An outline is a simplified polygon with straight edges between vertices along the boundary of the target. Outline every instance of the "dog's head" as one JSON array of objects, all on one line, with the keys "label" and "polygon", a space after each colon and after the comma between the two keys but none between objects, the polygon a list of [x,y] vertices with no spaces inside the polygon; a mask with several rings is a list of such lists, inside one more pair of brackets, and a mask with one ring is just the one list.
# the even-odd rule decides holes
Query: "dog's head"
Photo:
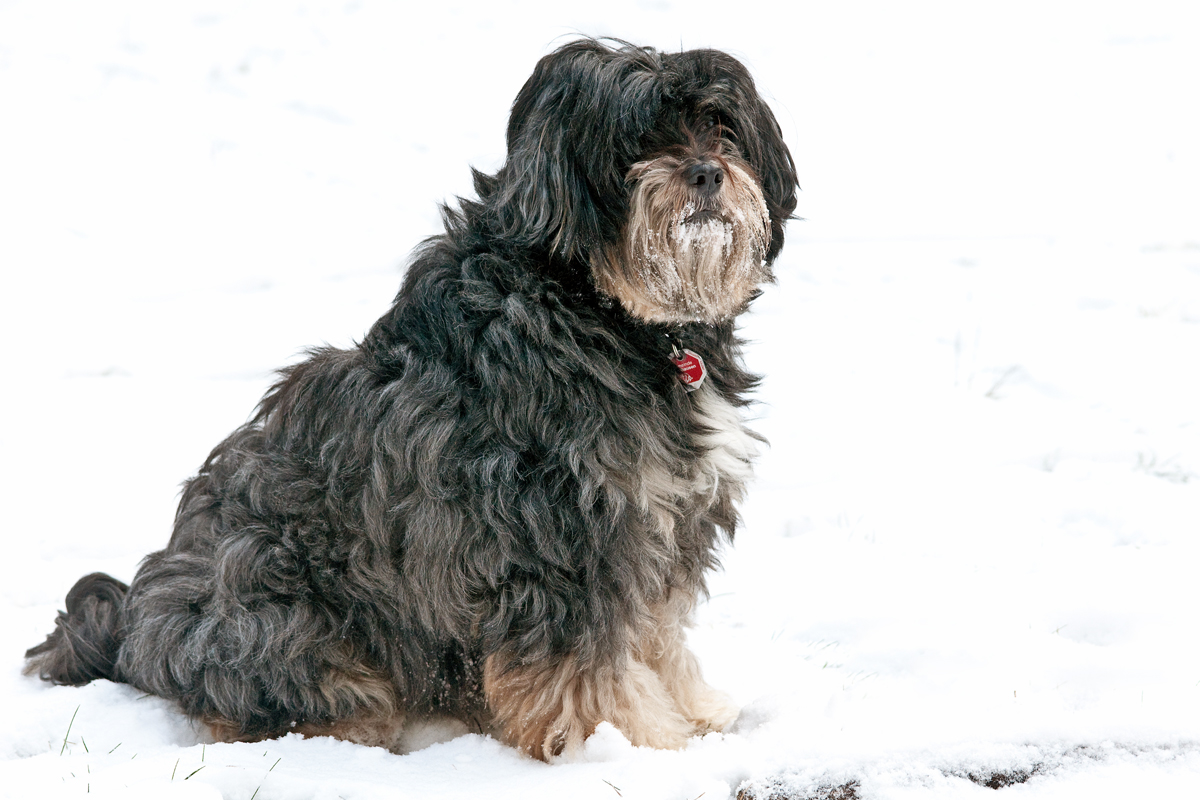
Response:
[{"label": "dog's head", "polygon": [[583,40],[570,43],[540,60],[515,101],[507,130],[508,160],[496,177],[477,175],[477,185],[499,233],[511,242],[544,250],[559,263],[587,265],[597,290],[619,301],[634,316],[653,322],[719,322],[742,312],[760,283],[771,280],[771,265],[783,245],[783,226],[796,206],[796,170],[776,120],[741,62],[715,49],[666,54],[625,44]]}]

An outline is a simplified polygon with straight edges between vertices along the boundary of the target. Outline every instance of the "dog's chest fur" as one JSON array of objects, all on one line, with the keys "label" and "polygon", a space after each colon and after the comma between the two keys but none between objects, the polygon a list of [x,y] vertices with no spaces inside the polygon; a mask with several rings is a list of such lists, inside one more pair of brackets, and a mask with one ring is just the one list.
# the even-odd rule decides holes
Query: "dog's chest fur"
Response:
[{"label": "dog's chest fur", "polygon": [[[614,488],[657,521],[664,534],[674,526],[670,519],[705,512],[740,495],[756,451],[754,436],[744,428],[738,407],[754,379],[742,370],[731,326],[694,325],[674,334],[709,361],[709,379],[696,392],[686,392],[670,359],[671,342],[662,326],[646,325],[619,312],[599,307],[516,265],[492,259],[453,271],[416,265],[405,287],[414,293],[411,303],[403,291],[392,313],[382,319],[363,346],[378,358],[373,369],[394,383],[428,383],[432,374],[453,379],[440,395],[428,398],[441,415],[449,403],[459,411],[451,437],[463,436],[462,448],[495,465],[489,475],[518,483],[572,477],[579,485],[571,506],[619,502],[609,490]],[[395,432],[397,437],[419,436],[430,418],[409,417],[413,424]],[[431,316],[450,323],[436,326],[437,339],[426,338]],[[408,400],[423,394],[405,390]]]},{"label": "dog's chest fur", "polygon": [[757,454],[757,439],[744,427],[742,416],[738,410],[715,390],[702,387],[693,394],[694,419],[705,431],[696,437],[704,452],[698,461],[697,478],[692,490],[699,496],[714,496],[723,483],[732,483],[741,486],[751,478],[752,462]]},{"label": "dog's chest fur", "polygon": [[705,385],[686,397],[690,407],[688,436],[694,457],[681,463],[671,463],[658,456],[659,448],[651,446],[644,448],[637,499],[643,510],[652,516],[665,544],[672,545],[677,519],[681,516],[702,514],[727,503],[740,501],[744,486],[751,476],[753,459],[757,451],[755,439],[743,425],[741,414],[716,388]]},{"label": "dog's chest fur", "polygon": [[714,565],[718,529],[731,536],[755,447],[754,437],[743,427],[739,409],[755,380],[742,367],[731,325],[687,325],[668,331],[685,347],[702,354],[709,368],[705,386],[688,394],[672,361],[667,327],[640,322],[584,293],[574,292],[519,261],[432,250],[413,263],[395,307],[374,327],[360,349],[380,383],[378,413],[368,424],[375,433],[376,463],[371,472],[372,494],[387,498],[386,516],[377,522],[423,572],[410,577],[431,597],[453,595],[457,602],[428,608],[427,625],[444,629],[473,629],[499,605],[507,609],[515,575],[558,573],[608,584],[636,605],[653,602],[672,585],[701,586],[704,572]]}]

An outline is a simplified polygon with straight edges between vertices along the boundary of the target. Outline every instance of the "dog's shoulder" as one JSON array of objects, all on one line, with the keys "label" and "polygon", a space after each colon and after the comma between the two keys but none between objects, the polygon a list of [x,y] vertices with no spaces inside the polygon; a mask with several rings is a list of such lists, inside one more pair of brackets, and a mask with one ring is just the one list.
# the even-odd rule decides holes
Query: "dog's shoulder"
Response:
[{"label": "dog's shoulder", "polygon": [[565,282],[563,265],[549,266],[535,254],[466,245],[447,235],[428,241],[411,261],[396,301],[361,342],[369,367],[384,380],[393,380],[415,369],[448,369],[467,386],[487,395],[493,391],[508,393],[518,384],[550,380],[574,382],[580,388],[593,384],[619,392],[629,392],[635,385],[663,389],[666,359],[654,359],[646,344],[656,336],[598,297],[590,285]]}]

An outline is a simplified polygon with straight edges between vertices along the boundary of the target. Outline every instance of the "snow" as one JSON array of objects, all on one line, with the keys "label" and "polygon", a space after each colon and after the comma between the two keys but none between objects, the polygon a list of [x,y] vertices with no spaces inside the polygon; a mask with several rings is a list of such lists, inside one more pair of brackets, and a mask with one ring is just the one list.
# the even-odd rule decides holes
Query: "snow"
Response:
[{"label": "snow", "polygon": [[[0,796],[206,798],[720,798],[773,787],[798,795],[855,781],[860,798],[991,797],[968,776],[1029,776],[1003,793],[1026,798],[1190,796],[1200,791],[1200,647],[1196,642],[1200,541],[1200,13],[1186,3],[738,3],[633,0],[576,7],[551,2],[426,4],[417,12],[389,2],[8,2],[0,3],[0,332],[7,345],[0,408],[0,501],[9,574],[0,589]],[[72,582],[96,569],[129,579],[142,555],[165,544],[179,485],[221,437],[244,420],[278,368],[312,344],[349,345],[390,303],[408,250],[437,229],[437,201],[470,192],[469,164],[491,171],[501,163],[507,108],[537,58],[578,31],[669,47],[717,46],[742,57],[775,107],[805,188],[771,287],[745,320],[750,365],[766,375],[753,425],[771,440],[744,508],[745,526],[690,637],[710,680],[745,708],[732,730],[695,740],[682,752],[643,751],[603,725],[577,762],[544,766],[487,738],[437,726],[413,733],[415,751],[403,756],[325,739],[214,745],[163,701],[105,681],[79,688],[50,687],[20,674],[23,650],[43,639]]]}]

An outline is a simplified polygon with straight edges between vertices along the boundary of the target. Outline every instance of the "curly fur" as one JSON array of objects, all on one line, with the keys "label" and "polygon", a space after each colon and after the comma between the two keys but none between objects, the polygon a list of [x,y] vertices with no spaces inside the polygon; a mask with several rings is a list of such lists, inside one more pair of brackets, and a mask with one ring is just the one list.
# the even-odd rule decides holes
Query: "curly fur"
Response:
[{"label": "curly fur", "polygon": [[[144,560],[129,588],[109,576],[89,575],[72,590],[53,634],[28,652],[28,671],[65,685],[107,677],[174,700],[223,739],[254,739],[298,730],[388,745],[406,717],[449,714],[544,759],[577,748],[600,720],[613,720],[634,742],[675,748],[693,733],[723,726],[734,714],[726,698],[708,687],[683,643],[683,626],[712,566],[721,533],[732,537],[755,443],[737,413],[757,380],[743,368],[732,322],[767,280],[795,202],[796,172],[775,120],[741,63],[719,51],[666,52],[583,39],[543,57],[512,105],[506,163],[494,176],[475,172],[477,198],[443,210],[445,230],[416,251],[394,304],[356,347],[320,349],[281,373],[253,419],[218,445],[183,491],[170,543]],[[704,356],[709,376],[699,392],[686,392],[669,357],[673,340]],[[724,189],[691,185],[688,167],[715,164],[730,177]],[[660,252],[686,238],[692,255]],[[644,244],[658,236],[659,254],[646,257]],[[706,213],[690,221],[689,201]]]}]

